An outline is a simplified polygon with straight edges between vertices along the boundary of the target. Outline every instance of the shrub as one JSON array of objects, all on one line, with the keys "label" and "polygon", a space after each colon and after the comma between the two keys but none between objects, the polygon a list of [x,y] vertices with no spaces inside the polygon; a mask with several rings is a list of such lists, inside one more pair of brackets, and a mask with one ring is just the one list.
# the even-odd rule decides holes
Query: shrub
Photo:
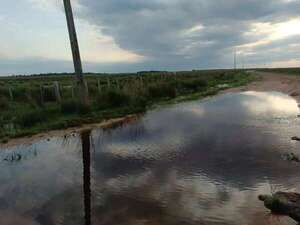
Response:
[{"label": "shrub", "polygon": [[23,87],[21,87],[17,86],[13,88],[13,93],[15,102],[16,101],[26,101],[28,99],[26,93],[26,89]]},{"label": "shrub", "polygon": [[0,110],[5,110],[9,108],[9,102],[6,97],[0,96]]},{"label": "shrub", "polygon": [[147,98],[145,96],[139,95],[141,96],[132,96],[131,101],[131,105],[135,107],[145,108],[147,105]]},{"label": "shrub", "polygon": [[170,84],[168,84],[162,83],[164,84],[151,85],[149,86],[148,91],[148,96],[153,99],[161,98],[166,97],[172,98],[176,97],[176,90],[174,86]]},{"label": "shrub", "polygon": [[[47,102],[55,102],[56,100],[56,98],[54,88],[44,88],[43,93],[44,97],[44,101]],[[39,92],[35,93],[36,95],[36,99],[39,99],[40,98],[40,90],[38,90]]]},{"label": "shrub", "polygon": [[130,104],[130,97],[122,91],[118,90],[108,89],[110,90],[107,90],[98,95],[96,101],[98,105],[98,108],[112,108],[124,106]]},{"label": "shrub", "polygon": [[187,80],[182,82],[183,87],[187,89],[195,90],[206,87],[208,86],[208,82],[206,80],[202,79],[193,79],[191,80]]},{"label": "shrub", "polygon": [[78,112],[78,105],[76,101],[74,100],[64,100],[61,104],[61,112],[64,113],[71,114],[69,113],[74,113]]},{"label": "shrub", "polygon": [[90,112],[91,110],[90,106],[87,106],[82,104],[75,100],[71,99],[72,100],[64,100],[61,104],[61,112],[67,114],[71,114],[76,113],[85,114]]},{"label": "shrub", "polygon": [[220,80],[229,80],[235,78],[236,73],[234,72],[224,72],[220,74],[218,76],[217,74],[217,79]]},{"label": "shrub", "polygon": [[0,87],[0,95],[4,97],[8,97],[8,91],[5,87],[4,89],[4,84],[3,87]]},{"label": "shrub", "polygon": [[46,120],[48,118],[45,115],[44,111],[39,109],[30,109],[32,110],[28,110],[24,112],[23,112],[17,116],[17,124],[18,124],[22,127],[30,127],[38,123],[40,123]]},{"label": "shrub", "polygon": [[83,114],[87,114],[91,112],[91,108],[90,105],[84,105],[80,103],[77,104],[77,109],[78,113]]},{"label": "shrub", "polygon": [[[25,90],[25,93],[23,93],[23,96],[26,96],[26,101],[31,104],[30,105],[34,107],[35,106],[37,105],[41,107],[43,106],[41,97],[41,93],[39,88],[33,86],[32,88],[28,89]],[[21,97],[20,100],[22,99]]]},{"label": "shrub", "polygon": [[90,82],[88,86],[89,94],[92,96],[96,95],[98,92],[98,88],[96,84]]}]

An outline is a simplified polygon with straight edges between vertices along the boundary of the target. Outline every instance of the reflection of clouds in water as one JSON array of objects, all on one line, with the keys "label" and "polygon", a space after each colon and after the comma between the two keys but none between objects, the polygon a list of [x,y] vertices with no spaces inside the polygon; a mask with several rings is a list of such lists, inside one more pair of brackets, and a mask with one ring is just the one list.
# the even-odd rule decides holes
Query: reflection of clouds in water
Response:
[{"label": "reflection of clouds in water", "polygon": [[[268,193],[270,191],[266,183],[257,184],[254,190],[240,190],[229,185],[225,186],[211,180],[205,176],[183,176],[175,169],[171,169],[164,173],[158,173],[152,170],[148,170],[141,174],[124,176],[109,179],[101,185],[105,191],[104,195],[128,196],[139,201],[145,201],[156,202],[157,206],[164,208],[165,213],[173,217],[178,221],[182,220],[198,222],[223,223],[233,224],[250,223],[255,219],[254,216],[260,214],[261,217],[268,217],[268,215],[263,213],[264,209],[262,205],[258,203],[257,196],[262,193]],[[244,210],[243,214],[237,213]],[[250,207],[252,209],[247,212]]]},{"label": "reflection of clouds in water", "polygon": [[[295,116],[298,111],[296,102],[290,97],[276,93],[261,93],[248,92],[219,96],[200,103],[189,103],[148,113],[142,121],[143,129],[136,129],[137,125],[123,128],[112,134],[111,141],[104,143],[97,157],[101,160],[102,153],[109,157],[111,166],[101,167],[99,161],[95,173],[104,177],[96,188],[102,195],[109,195],[118,196],[122,199],[129,196],[132,201],[155,202],[158,208],[163,208],[166,215],[170,215],[177,221],[185,221],[189,224],[198,224],[204,221],[204,224],[252,224],[258,216],[260,222],[268,219],[263,206],[257,199],[258,194],[270,193],[268,182],[269,178],[272,184],[278,185],[280,190],[291,187],[297,182],[297,167],[286,162],[281,159],[281,152],[292,148],[289,140],[286,136],[290,131],[295,129],[288,124],[283,124],[276,118],[283,117],[289,122],[291,116]],[[118,171],[107,176],[105,171],[109,171],[118,165]],[[137,134],[135,138],[130,139],[130,132]],[[136,163],[145,159],[141,165]]]},{"label": "reflection of clouds in water", "polygon": [[296,100],[286,95],[276,92],[258,92],[248,91],[250,92],[235,93],[231,93],[220,96],[215,97],[201,104],[197,104],[191,105],[192,107],[187,107],[184,111],[192,113],[195,117],[199,117],[205,119],[210,119],[212,123],[219,122],[227,122],[231,123],[240,122],[248,122],[247,120],[251,119],[272,118],[285,117],[296,116],[299,111],[298,106]]},{"label": "reflection of clouds in water", "polygon": [[151,179],[153,178],[153,174],[152,171],[148,170],[144,172],[144,173],[136,175],[132,175],[120,176],[116,178],[111,178],[105,181],[105,184],[100,186],[100,187],[105,189],[112,193],[120,193],[129,191],[133,189],[134,188],[139,188],[148,184]]},{"label": "reflection of clouds in water", "polygon": [[299,112],[298,105],[295,99],[283,94],[275,92],[266,93],[264,92],[256,92],[250,91],[252,92],[245,92],[240,94],[246,96],[252,97],[251,98],[242,102],[242,105],[246,107],[250,112],[256,115],[259,114],[266,113],[270,116],[291,116],[295,115]]},{"label": "reflection of clouds in water", "polygon": [[[243,101],[235,101],[255,98],[253,101],[260,101],[250,93],[242,93],[220,96],[215,98],[211,101],[203,102],[199,104],[184,104],[184,108],[175,107],[156,112],[152,112],[141,122],[143,129],[137,124],[122,128],[111,134],[110,141],[103,142],[96,154],[98,158],[97,171],[101,174],[109,176],[117,176],[121,173],[126,176],[144,167],[166,164],[166,160],[172,165],[188,171],[199,171],[208,175],[212,179],[232,184],[240,188],[252,188],[258,182],[264,181],[266,177],[271,177],[278,183],[294,176],[297,172],[281,158],[282,153],[295,150],[296,146],[292,146],[287,132],[294,129],[289,124],[284,125],[278,124],[278,120],[267,121],[257,120],[255,116],[250,116],[244,106],[239,112],[231,104],[239,108]],[[225,111],[237,119],[224,121],[224,117],[215,117],[216,112],[221,114]],[[239,121],[234,113],[244,115]],[[132,140],[129,133],[137,134]],[[217,107],[225,110],[215,110]],[[103,152],[107,158],[103,159]],[[289,97],[283,96],[284,99]]]},{"label": "reflection of clouds in water", "polygon": [[31,218],[25,216],[17,215],[14,213],[7,211],[2,211],[4,212],[0,212],[0,224],[3,225],[39,225],[41,224],[35,221]]},{"label": "reflection of clouds in water", "polygon": [[[112,135],[111,141],[104,146],[102,151],[118,157],[126,158],[126,157],[150,159],[160,159],[164,157],[174,157],[178,153],[182,152],[190,143],[197,141],[203,145],[208,145],[211,143],[229,140],[235,138],[244,142],[247,134],[251,139],[255,132],[264,133],[269,132],[275,143],[281,133],[277,129],[283,130],[285,128],[277,124],[281,122],[275,118],[294,116],[298,114],[298,107],[296,101],[290,97],[276,92],[265,93],[259,92],[244,92],[242,93],[227,94],[215,97],[209,100],[198,103],[187,103],[158,111],[151,112],[140,122],[141,126],[137,125],[127,127],[119,130]],[[247,132],[240,138],[235,132],[239,129],[240,133]],[[255,131],[246,130],[250,127],[255,127]],[[139,134],[133,139],[130,134]],[[227,134],[222,134],[221,130],[226,131]],[[275,119],[271,124],[270,120]],[[170,152],[175,153],[170,156]],[[228,133],[231,133],[231,137]]]},{"label": "reflection of clouds in water", "polygon": [[195,106],[193,107],[189,107],[184,110],[185,113],[190,113],[194,115],[202,117],[202,116],[206,116],[206,112],[205,109],[201,108],[201,105],[200,107]]},{"label": "reflection of clouds in water", "polygon": [[[163,157],[171,157],[170,152],[179,152],[180,148],[184,142],[184,137],[180,133],[177,135],[172,132],[172,136],[165,133],[165,135],[159,137],[155,137],[151,139],[144,140],[140,142],[136,142],[128,144],[124,143],[112,143],[106,146],[105,150],[103,151],[113,155],[115,157],[127,158],[144,159],[152,160],[159,159]],[[159,138],[156,140],[154,139]]]},{"label": "reflection of clouds in water", "polygon": [[[66,190],[75,186],[79,186],[81,182],[81,170],[75,169],[81,166],[81,150],[77,147],[78,141],[76,138],[71,138],[68,144],[64,143],[64,140],[60,138],[55,138],[50,141],[41,141],[32,145],[12,148],[4,150],[0,152],[0,159],[4,159],[12,154],[20,154],[22,158],[18,161],[14,162],[1,161],[0,166],[1,173],[0,180],[0,199],[6,199],[7,203],[7,208],[23,213],[39,206],[43,204],[56,195]],[[31,153],[37,149],[36,155]],[[7,196],[11,197],[13,200],[7,198]]]}]

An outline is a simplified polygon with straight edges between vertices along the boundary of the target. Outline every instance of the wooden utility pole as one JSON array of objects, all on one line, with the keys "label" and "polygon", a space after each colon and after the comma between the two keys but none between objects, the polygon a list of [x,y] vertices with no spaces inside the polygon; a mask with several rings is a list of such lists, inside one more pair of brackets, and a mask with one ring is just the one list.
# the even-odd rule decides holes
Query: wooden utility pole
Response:
[{"label": "wooden utility pole", "polygon": [[76,78],[77,78],[77,84],[79,91],[79,95],[82,104],[87,105],[89,104],[88,95],[85,84],[83,76],[82,66],[79,48],[78,42],[75,25],[73,15],[71,4],[70,0],[63,0],[67,22],[68,29],[72,52]]}]

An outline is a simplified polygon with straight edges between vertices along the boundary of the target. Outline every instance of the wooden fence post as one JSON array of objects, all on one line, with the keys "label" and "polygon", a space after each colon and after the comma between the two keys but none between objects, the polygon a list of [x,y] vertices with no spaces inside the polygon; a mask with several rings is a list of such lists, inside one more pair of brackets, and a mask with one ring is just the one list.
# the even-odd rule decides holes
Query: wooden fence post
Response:
[{"label": "wooden fence post", "polygon": [[117,87],[117,89],[120,89],[120,86],[118,78],[116,81]]},{"label": "wooden fence post", "polygon": [[100,79],[98,79],[97,82],[98,92],[101,93],[101,86]]},{"label": "wooden fence post", "polygon": [[41,106],[44,106],[44,92],[43,85],[40,85],[40,100]]},{"label": "wooden fence post", "polygon": [[74,91],[74,86],[72,84],[71,89],[72,98],[73,100],[75,96]]},{"label": "wooden fence post", "polygon": [[88,98],[89,94],[88,82],[85,80],[84,85],[85,83],[85,88],[87,96]]},{"label": "wooden fence post", "polygon": [[10,100],[13,101],[14,101],[14,97],[13,94],[12,89],[10,86],[8,89],[10,97]]},{"label": "wooden fence post", "polygon": [[140,86],[143,87],[144,83],[143,81],[143,77],[141,75],[139,78],[140,82]]},{"label": "wooden fence post", "polygon": [[61,100],[61,97],[59,85],[58,81],[56,81],[55,80],[54,85],[55,94],[57,102],[59,102],[60,104]]},{"label": "wooden fence post", "polygon": [[110,80],[111,79],[107,78],[107,85],[109,89],[110,87]]}]

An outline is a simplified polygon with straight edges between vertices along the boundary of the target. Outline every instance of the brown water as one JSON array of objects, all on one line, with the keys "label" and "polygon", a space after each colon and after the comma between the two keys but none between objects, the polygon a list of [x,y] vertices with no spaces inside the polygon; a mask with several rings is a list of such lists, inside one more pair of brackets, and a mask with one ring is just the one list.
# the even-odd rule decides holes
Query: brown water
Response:
[{"label": "brown water", "polygon": [[291,141],[291,137],[300,134],[300,120],[296,118],[299,111],[296,101],[288,96],[278,93],[245,92],[247,93],[228,94],[203,101],[198,101],[165,107],[149,112],[138,120],[124,126],[108,130],[99,129],[67,137],[41,141],[29,146],[19,146],[9,149],[0,149],[0,225],[75,225],[79,224],[108,225],[174,225],[184,224],[230,225],[253,224],[257,225],[270,224],[297,224],[288,218],[272,216],[257,199],[258,195],[280,190],[300,191],[300,165],[284,160],[283,155],[290,152],[299,153],[299,143]]}]

